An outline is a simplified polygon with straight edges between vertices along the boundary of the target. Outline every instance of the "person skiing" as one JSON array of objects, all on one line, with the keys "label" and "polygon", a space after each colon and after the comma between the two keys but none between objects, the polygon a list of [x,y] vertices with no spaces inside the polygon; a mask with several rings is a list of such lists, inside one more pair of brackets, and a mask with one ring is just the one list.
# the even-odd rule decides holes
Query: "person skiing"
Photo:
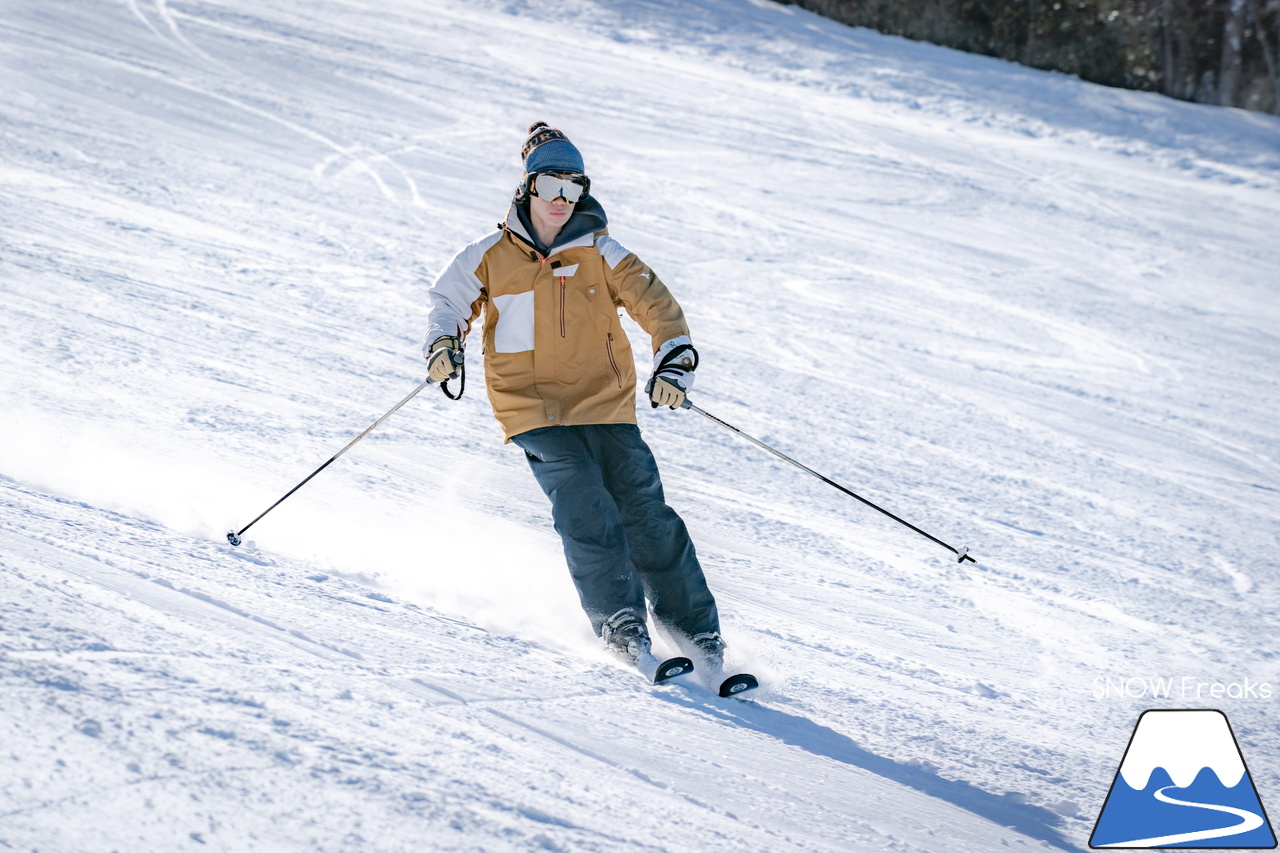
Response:
[{"label": "person skiing", "polygon": [[582,605],[595,632],[608,647],[633,663],[650,651],[645,605],[685,648],[715,668],[722,665],[724,647],[717,609],[684,522],[666,503],[656,462],[637,425],[635,405],[636,372],[618,309],[625,309],[652,339],[653,370],[645,389],[653,407],[679,408],[692,385],[698,359],[682,309],[652,269],[608,234],[605,211],[594,196],[579,149],[559,130],[536,121],[522,147],[523,175],[504,223],[451,258],[429,289],[429,317],[423,350],[431,379],[443,383],[458,375],[472,324],[483,315],[481,333],[488,397],[506,440],[522,448],[535,478],[551,502],[552,518]]}]

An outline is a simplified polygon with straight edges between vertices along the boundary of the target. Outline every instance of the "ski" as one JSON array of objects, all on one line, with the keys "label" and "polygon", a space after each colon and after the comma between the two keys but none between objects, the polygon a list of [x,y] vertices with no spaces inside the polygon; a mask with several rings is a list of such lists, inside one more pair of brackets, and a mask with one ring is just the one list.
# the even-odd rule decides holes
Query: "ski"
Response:
[{"label": "ski", "polygon": [[757,677],[749,673],[738,673],[723,680],[719,685],[718,694],[722,697],[736,697],[759,686]]},{"label": "ski", "polygon": [[688,674],[694,670],[694,666],[691,660],[685,657],[674,657],[661,661],[648,652],[644,652],[634,663],[635,667],[654,684],[660,684],[672,679]]}]

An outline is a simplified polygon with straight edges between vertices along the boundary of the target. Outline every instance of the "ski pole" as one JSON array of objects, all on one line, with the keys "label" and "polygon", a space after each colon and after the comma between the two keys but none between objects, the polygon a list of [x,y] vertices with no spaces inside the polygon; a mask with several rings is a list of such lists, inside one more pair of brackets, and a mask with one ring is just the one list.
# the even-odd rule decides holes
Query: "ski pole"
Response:
[{"label": "ski pole", "polygon": [[731,431],[782,460],[817,478],[899,523],[935,543],[949,550],[958,557],[957,562],[963,563],[964,561],[977,562],[968,553],[967,547],[958,549],[948,544],[877,505],[840,484],[818,473],[777,450],[695,405],[686,397],[681,406],[701,415]]},{"label": "ski pole", "polygon": [[430,384],[434,381],[428,378],[419,385],[407,396],[399,402],[313,472],[239,531],[232,530],[227,533],[227,538],[232,546],[239,546],[242,542],[241,537],[246,531],[345,453]]}]

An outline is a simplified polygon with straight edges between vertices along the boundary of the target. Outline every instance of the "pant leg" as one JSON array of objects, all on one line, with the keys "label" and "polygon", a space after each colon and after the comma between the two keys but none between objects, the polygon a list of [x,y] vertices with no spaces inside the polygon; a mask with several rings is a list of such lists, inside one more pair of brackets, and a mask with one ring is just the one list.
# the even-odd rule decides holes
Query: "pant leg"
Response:
[{"label": "pant leg", "polygon": [[615,501],[606,487],[600,464],[580,435],[578,427],[546,427],[517,435],[511,440],[523,449],[534,476],[551,502],[554,528],[560,536],[570,572],[582,605],[598,636],[603,621],[623,608],[632,607],[639,615],[645,612],[644,591],[631,559],[623,520]]},{"label": "pant leg", "polygon": [[656,618],[675,630],[689,637],[705,632],[719,631],[718,611],[684,522],[666,502],[656,462],[638,427],[630,424],[608,424],[580,428],[601,469],[603,484],[615,502],[625,528],[630,554]]}]

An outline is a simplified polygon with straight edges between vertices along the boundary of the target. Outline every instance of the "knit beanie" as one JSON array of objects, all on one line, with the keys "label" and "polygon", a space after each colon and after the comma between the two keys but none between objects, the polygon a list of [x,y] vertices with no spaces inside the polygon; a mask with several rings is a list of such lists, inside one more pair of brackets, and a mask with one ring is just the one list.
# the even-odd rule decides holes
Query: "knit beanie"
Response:
[{"label": "knit beanie", "polygon": [[528,137],[521,150],[525,174],[531,174],[547,171],[559,171],[585,173],[582,156],[578,150],[560,130],[552,128],[545,122],[539,121],[530,126]]}]

